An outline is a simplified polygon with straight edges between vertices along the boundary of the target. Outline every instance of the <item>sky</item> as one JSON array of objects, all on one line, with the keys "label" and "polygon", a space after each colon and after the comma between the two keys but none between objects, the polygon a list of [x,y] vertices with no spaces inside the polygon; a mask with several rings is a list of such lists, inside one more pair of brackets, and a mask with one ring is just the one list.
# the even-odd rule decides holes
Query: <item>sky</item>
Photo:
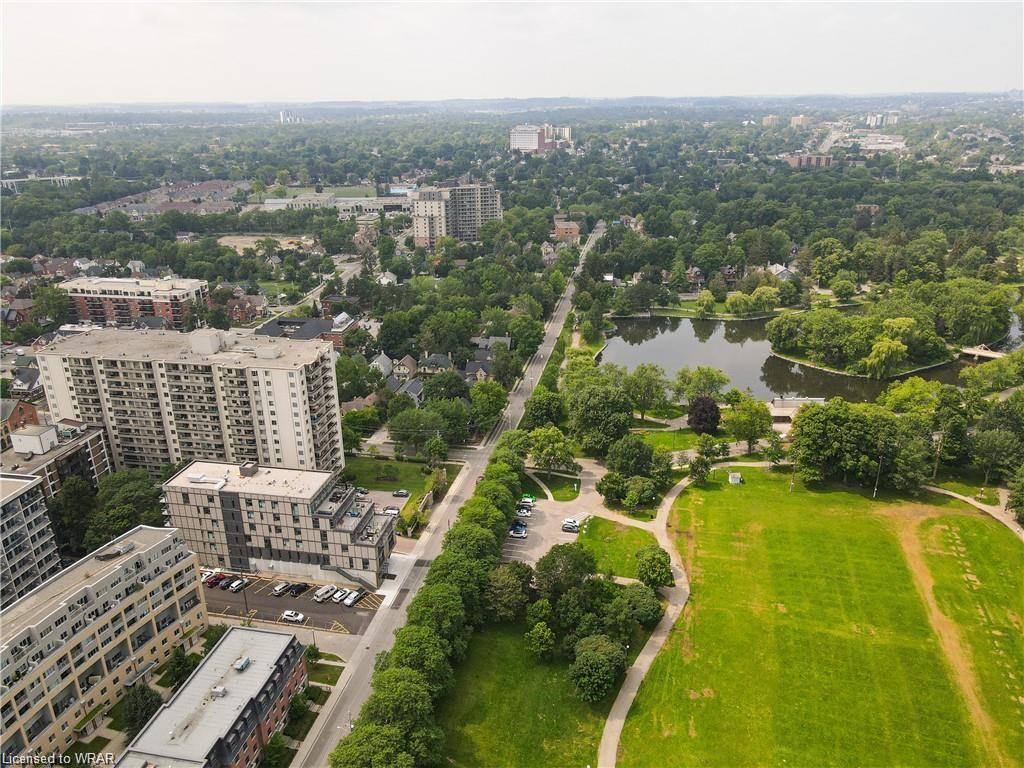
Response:
[{"label": "sky", "polygon": [[1024,87],[1024,2],[952,2],[748,3],[502,2],[446,3],[416,2],[63,2],[5,0],[0,6],[3,105],[55,105],[101,103],[219,102],[241,103],[531,97],[736,96],[1010,90]]}]

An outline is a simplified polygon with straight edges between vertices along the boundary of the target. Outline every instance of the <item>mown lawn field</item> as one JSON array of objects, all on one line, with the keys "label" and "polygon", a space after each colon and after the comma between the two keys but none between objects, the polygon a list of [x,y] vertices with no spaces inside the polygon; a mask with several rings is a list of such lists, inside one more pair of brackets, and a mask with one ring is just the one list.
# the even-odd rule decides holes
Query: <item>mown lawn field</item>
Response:
[{"label": "mown lawn field", "polygon": [[[663,448],[674,451],[694,449],[698,446],[699,434],[688,428],[671,430],[652,430],[637,432],[646,442],[654,448]],[[735,440],[723,425],[714,436],[716,440],[725,440],[731,442]]]},{"label": "mown lawn field", "polygon": [[472,639],[467,656],[457,667],[455,690],[441,702],[437,718],[446,735],[445,764],[462,768],[534,768],[596,765],[597,749],[611,698],[596,705],[585,704],[576,697],[568,677],[568,664],[564,661],[538,662],[526,649],[523,640],[524,626],[491,626],[482,627]]},{"label": "mown lawn field", "polygon": [[578,539],[579,543],[594,554],[597,560],[597,573],[611,573],[612,575],[632,578],[636,578],[636,553],[643,548],[657,543],[653,535],[644,530],[624,525],[598,517],[591,517],[583,525]]},{"label": "mown lawn field", "polygon": [[937,486],[976,500],[985,504],[994,505],[998,503],[998,494],[993,483],[985,485],[983,473],[966,469],[943,469],[939,474],[938,478],[933,484]]},{"label": "mown lawn field", "polygon": [[[931,495],[916,503],[894,498],[871,501],[869,495],[838,489],[789,491],[789,474],[749,469],[743,485],[729,486],[723,476],[700,489],[688,489],[677,499],[672,522],[692,583],[692,600],[645,679],[624,727],[618,764],[624,768],[688,766],[983,766],[991,764],[968,709],[961,685],[930,619],[918,576],[911,569],[900,531],[918,532],[919,521],[937,515],[964,522],[964,534],[978,537],[977,549],[993,558],[989,581],[1012,567],[1018,578],[983,594],[996,615],[1020,614],[1020,544],[1005,543],[997,525],[953,500]],[[980,617],[966,597],[983,599],[952,571],[935,579],[956,597],[967,636]],[[1008,690],[986,681],[987,695],[1007,697],[1001,709],[1010,710]],[[1022,753],[1008,740],[1003,751],[1013,765]],[[980,644],[991,627],[973,634]],[[1004,658],[1017,666],[1019,680],[1020,656]],[[1019,729],[1019,715],[1006,721]]]}]

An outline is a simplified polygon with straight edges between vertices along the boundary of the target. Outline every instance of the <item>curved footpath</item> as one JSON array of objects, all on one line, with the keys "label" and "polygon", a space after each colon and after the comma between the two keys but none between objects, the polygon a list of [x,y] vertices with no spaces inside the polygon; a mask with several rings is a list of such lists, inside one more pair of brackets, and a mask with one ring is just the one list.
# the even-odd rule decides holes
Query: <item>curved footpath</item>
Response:
[{"label": "curved footpath", "polygon": [[970,497],[936,486],[926,485],[922,487],[928,491],[960,500],[987,514],[1010,530],[1020,539],[1024,542],[1024,529],[1007,509],[1008,495],[1007,489],[1001,488],[997,489],[1001,503],[997,505],[986,505]]}]

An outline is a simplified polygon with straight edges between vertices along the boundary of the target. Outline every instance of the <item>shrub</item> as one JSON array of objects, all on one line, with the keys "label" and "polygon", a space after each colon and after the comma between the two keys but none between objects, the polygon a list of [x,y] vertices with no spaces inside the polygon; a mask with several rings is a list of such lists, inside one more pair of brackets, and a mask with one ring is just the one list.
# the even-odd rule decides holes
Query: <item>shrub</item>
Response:
[{"label": "shrub", "polygon": [[595,635],[581,639],[575,646],[575,659],[569,668],[569,677],[576,689],[577,694],[582,700],[592,703],[602,700],[610,694],[626,666],[626,653],[621,644],[615,642],[605,635]]}]

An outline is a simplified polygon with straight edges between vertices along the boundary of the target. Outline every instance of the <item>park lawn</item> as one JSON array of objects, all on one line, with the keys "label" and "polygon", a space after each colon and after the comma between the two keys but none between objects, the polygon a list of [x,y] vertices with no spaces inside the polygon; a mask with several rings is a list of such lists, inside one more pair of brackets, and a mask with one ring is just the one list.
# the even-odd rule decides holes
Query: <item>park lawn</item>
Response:
[{"label": "park lawn", "polygon": [[660,419],[672,419],[681,417],[687,415],[687,411],[680,405],[676,403],[668,403],[648,411],[646,415]]},{"label": "park lawn", "polygon": [[937,486],[976,500],[984,504],[993,505],[998,504],[998,494],[993,485],[984,485],[984,474],[973,470],[963,469],[944,468],[939,474],[938,480],[933,484]]},{"label": "park lawn", "polygon": [[[941,650],[898,539],[895,520],[881,511],[911,512],[915,507],[895,497],[871,501],[868,494],[830,487],[811,491],[799,484],[789,492],[789,472],[744,471],[745,484],[730,486],[722,475],[698,489],[687,489],[676,501],[671,522],[691,580],[693,598],[643,682],[624,727],[618,764],[624,768],[712,765],[863,766],[982,765],[966,709]],[[927,497],[928,506],[953,513],[965,508],[954,500]]]},{"label": "park lawn", "polygon": [[391,491],[403,488],[410,492],[410,499],[424,492],[429,475],[423,472],[427,465],[419,462],[399,461],[379,458],[361,457],[346,457],[345,473],[354,477],[352,481],[356,486],[360,486],[373,490],[384,490]]},{"label": "park lawn", "polygon": [[335,654],[321,651],[320,654],[319,660],[336,662],[338,663],[342,663],[345,661],[341,657]]},{"label": "park lawn", "polygon": [[267,296],[268,300],[276,300],[280,293],[287,293],[293,290],[299,291],[298,287],[295,283],[288,281],[282,281],[262,280],[257,283]]},{"label": "park lawn", "polygon": [[643,548],[657,543],[653,535],[648,531],[624,525],[598,517],[590,517],[583,525],[577,541],[594,555],[597,561],[597,572],[630,578],[636,578],[636,553]]},{"label": "park lawn", "polygon": [[555,501],[563,502],[575,500],[578,496],[579,478],[569,477],[553,474],[549,477],[545,477],[542,473],[540,477],[550,490]]},{"label": "park lawn", "polygon": [[[699,435],[691,429],[687,428],[672,430],[658,430],[642,431],[637,433],[650,445],[654,448],[663,448],[674,451],[690,450],[697,448]],[[716,440],[724,440],[732,442],[734,438],[723,424],[714,436]]]},{"label": "park lawn", "polygon": [[308,678],[310,682],[333,687],[337,682],[344,668],[343,666],[327,664],[320,662],[316,662],[309,666]]},{"label": "park lawn", "polygon": [[466,658],[457,665],[454,691],[439,703],[437,720],[446,734],[445,755],[447,764],[463,768],[507,766],[511,768],[526,766],[533,768],[596,765],[597,751],[606,715],[613,697],[594,705],[583,702],[576,697],[568,677],[568,664],[562,659],[542,663],[529,653],[523,640],[524,625],[490,625],[480,628],[471,640]]},{"label": "park lawn", "polygon": [[80,760],[86,755],[93,755],[101,753],[110,742],[110,739],[103,736],[98,735],[87,742],[77,741],[70,745],[70,746],[65,754],[71,758],[72,764],[79,764]]},{"label": "park lawn", "polygon": [[1005,756],[1018,756],[1018,764],[1024,762],[1024,680],[1020,675],[1024,667],[1024,635],[1021,631],[1021,607],[1024,602],[1024,584],[1020,567],[1024,559],[1024,545],[1008,529],[986,515],[972,517],[958,516],[939,517],[925,521],[918,530],[928,568],[934,580],[934,595],[940,610],[956,622],[970,654],[970,660],[976,676],[982,704],[993,720],[995,736]]},{"label": "park lawn", "polygon": [[522,494],[529,494],[534,496],[540,500],[546,499],[547,497],[544,491],[538,483],[531,477],[525,474],[520,475]]},{"label": "park lawn", "polygon": [[640,417],[634,415],[632,422],[632,428],[637,429],[657,430],[658,429],[667,429],[669,425],[663,422],[658,421],[654,421],[648,418],[641,419]]}]

